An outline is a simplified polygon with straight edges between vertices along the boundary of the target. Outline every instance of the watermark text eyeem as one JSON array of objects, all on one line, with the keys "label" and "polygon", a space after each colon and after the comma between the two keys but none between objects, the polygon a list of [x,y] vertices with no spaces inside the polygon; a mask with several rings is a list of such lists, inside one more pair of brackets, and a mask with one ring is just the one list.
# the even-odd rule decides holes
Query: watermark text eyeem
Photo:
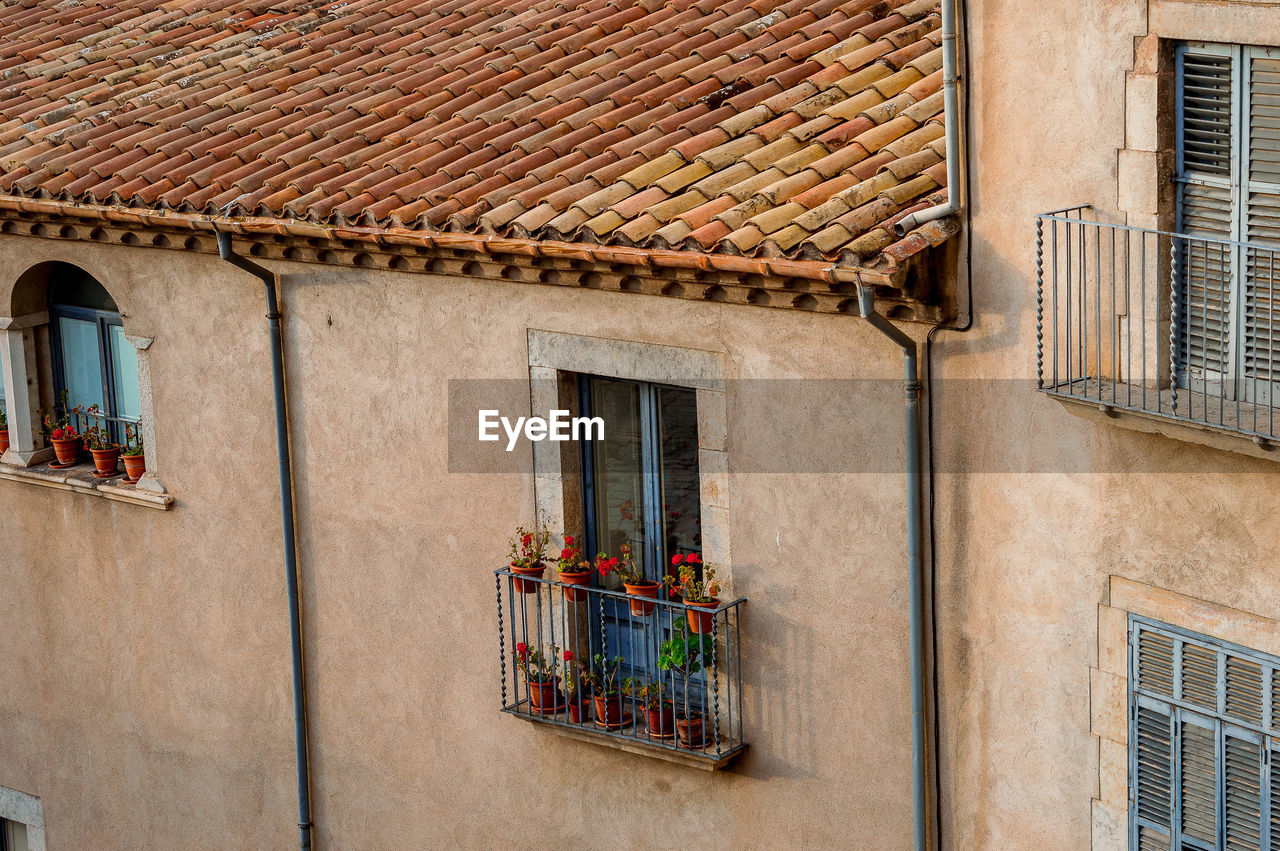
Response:
[{"label": "watermark text eyeem", "polygon": [[604,440],[604,420],[600,417],[573,417],[568,409],[551,409],[549,417],[518,417],[513,421],[495,409],[480,409],[478,413],[478,439],[483,442],[498,442],[501,438],[499,427],[507,437],[506,452],[512,452],[521,435],[532,442],[546,440],[559,441]]}]

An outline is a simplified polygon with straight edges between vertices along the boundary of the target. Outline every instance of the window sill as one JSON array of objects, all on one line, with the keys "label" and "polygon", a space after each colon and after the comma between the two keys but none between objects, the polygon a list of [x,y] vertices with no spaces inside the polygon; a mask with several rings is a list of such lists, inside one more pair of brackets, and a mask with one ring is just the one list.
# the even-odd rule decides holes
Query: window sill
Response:
[{"label": "window sill", "polygon": [[[1226,424],[1221,425],[1177,418],[1170,415],[1103,401],[1064,394],[1045,388],[1044,393],[1059,402],[1072,414],[1090,420],[1141,433],[1156,434],[1186,443],[1190,443],[1270,461],[1280,461],[1280,446],[1263,437],[1257,437]],[[1254,407],[1241,405],[1249,410],[1241,415],[1243,423]]]},{"label": "window sill", "polygon": [[63,470],[52,468],[46,463],[27,468],[0,464],[0,479],[55,489],[71,491],[125,503],[139,505],[160,510],[168,510],[174,502],[173,496],[140,489],[135,485],[124,482],[122,476],[104,480],[95,479],[93,464],[85,462]]},{"label": "window sill", "polygon": [[[641,738],[620,738],[616,735],[595,731],[590,723],[579,724],[568,721],[563,713],[548,717],[518,709],[507,708],[501,711],[530,722],[557,735],[601,745],[629,753],[651,757],[678,764],[709,771],[721,770],[748,748],[748,744],[743,743],[717,756],[712,745],[704,749],[691,749],[677,748],[669,744],[650,743]],[[637,721],[637,736],[643,736],[644,721]]]}]

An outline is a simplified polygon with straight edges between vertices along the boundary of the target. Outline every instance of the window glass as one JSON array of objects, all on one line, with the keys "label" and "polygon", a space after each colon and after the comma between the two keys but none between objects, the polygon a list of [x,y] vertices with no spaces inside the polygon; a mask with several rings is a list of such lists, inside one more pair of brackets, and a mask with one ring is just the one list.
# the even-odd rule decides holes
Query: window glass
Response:
[{"label": "window glass", "polygon": [[700,488],[697,437],[696,393],[691,389],[660,387],[656,389],[659,440],[656,449],[658,457],[661,492],[661,521],[663,548],[662,556],[664,565],[669,564],[672,554],[696,552],[701,556],[700,511]]},{"label": "window glass", "polygon": [[122,326],[112,324],[109,329],[111,357],[116,401],[116,416],[136,420],[141,416],[137,354],[135,348],[126,339]]},{"label": "window glass", "polygon": [[101,355],[97,322],[63,316],[59,320],[59,331],[64,378],[68,410],[80,406],[87,407],[96,404],[105,410]]},{"label": "window glass", "polygon": [[[594,378],[589,381],[589,403],[592,415],[602,417],[605,423],[604,439],[590,443],[592,455],[595,528],[592,542],[597,550],[616,556],[623,544],[630,544],[635,562],[652,575],[652,569],[648,562],[648,537],[646,533],[642,446],[642,429],[639,385],[628,382]],[[621,588],[617,578],[611,575],[604,582],[605,587]]]},{"label": "window glass", "polygon": [[28,843],[27,826],[21,823],[9,820],[0,820],[0,851],[28,851],[29,847]]}]

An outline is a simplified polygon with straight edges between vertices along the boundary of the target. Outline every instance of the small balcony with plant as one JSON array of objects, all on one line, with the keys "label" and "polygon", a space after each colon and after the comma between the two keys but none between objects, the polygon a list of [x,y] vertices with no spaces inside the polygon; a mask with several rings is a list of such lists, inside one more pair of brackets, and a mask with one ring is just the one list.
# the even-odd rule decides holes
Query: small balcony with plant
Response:
[{"label": "small balcony with plant", "polygon": [[544,530],[519,530],[512,545],[510,565],[495,571],[502,711],[560,733],[624,750],[710,770],[722,768],[744,750],[740,618],[745,599],[724,600],[713,569],[704,566],[697,554],[676,554],[663,582],[646,579],[624,544],[617,555],[602,553],[587,559],[568,534],[557,559],[546,556],[550,535]]}]

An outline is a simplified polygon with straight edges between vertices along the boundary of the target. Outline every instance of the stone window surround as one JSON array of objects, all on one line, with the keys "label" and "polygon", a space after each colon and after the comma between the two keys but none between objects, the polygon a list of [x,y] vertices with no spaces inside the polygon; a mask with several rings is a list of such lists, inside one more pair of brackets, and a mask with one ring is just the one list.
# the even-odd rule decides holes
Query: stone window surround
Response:
[{"label": "stone window surround", "polygon": [[1269,654],[1280,655],[1280,622],[1247,612],[1172,592],[1122,577],[1111,576],[1109,603],[1098,607],[1098,648],[1097,667],[1090,667],[1090,731],[1098,741],[1098,787],[1092,801],[1092,848],[1122,851],[1128,847],[1129,768],[1128,753],[1128,710],[1129,614],[1135,614]]},{"label": "stone window surround", "polygon": [[[728,514],[727,433],[723,354],[708,351],[531,329],[527,332],[532,414],[546,417],[552,408],[577,408],[572,384],[576,373],[693,388],[696,393],[703,562],[714,569],[729,598],[733,596]],[[560,441],[534,442],[535,516],[552,531],[581,526],[581,495],[576,444],[562,454]]]},{"label": "stone window surround", "polygon": [[46,846],[43,814],[40,799],[34,796],[0,786],[0,819],[24,824],[27,829],[27,840],[29,851],[45,851]]},{"label": "stone window surround", "polygon": [[136,349],[139,375],[140,429],[147,456],[147,471],[135,485],[102,484],[76,476],[73,471],[36,471],[29,469],[52,458],[54,449],[46,445],[40,430],[40,399],[36,328],[50,324],[47,310],[13,317],[0,317],[0,379],[3,383],[5,404],[11,442],[10,448],[0,458],[0,478],[100,496],[119,501],[166,509],[174,502],[159,477],[160,459],[154,429],[154,412],[149,354],[154,338],[125,333],[126,340]]}]

